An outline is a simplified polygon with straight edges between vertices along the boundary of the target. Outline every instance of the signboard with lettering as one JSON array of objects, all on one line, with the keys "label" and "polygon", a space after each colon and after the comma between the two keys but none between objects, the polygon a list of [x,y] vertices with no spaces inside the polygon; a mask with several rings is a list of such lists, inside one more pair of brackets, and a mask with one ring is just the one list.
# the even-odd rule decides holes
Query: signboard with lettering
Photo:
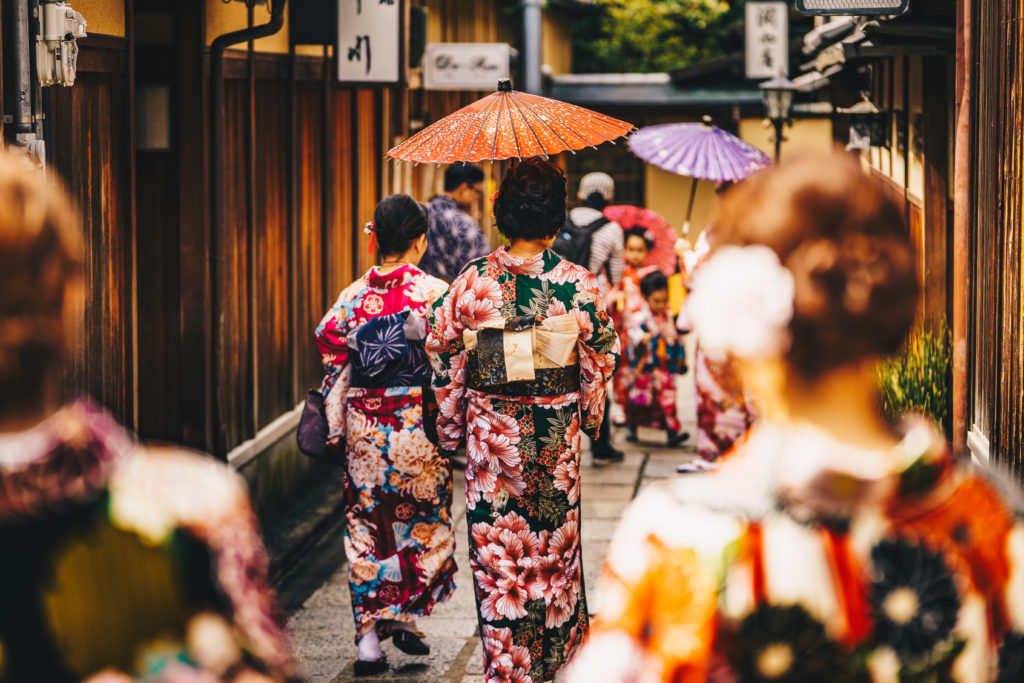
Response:
[{"label": "signboard with lettering", "polygon": [[405,74],[403,69],[402,0],[338,0],[338,77],[340,81],[361,83],[394,84],[402,82]]},{"label": "signboard with lettering", "polygon": [[788,18],[789,6],[787,2],[747,2],[745,8],[746,58],[746,76],[751,79],[758,80],[775,78],[780,75],[788,75],[788,65],[789,51]]},{"label": "signboard with lettering", "polygon": [[798,11],[803,14],[820,15],[899,15],[908,10],[909,0],[796,0],[796,6]]},{"label": "signboard with lettering", "polygon": [[496,90],[498,80],[510,78],[510,45],[503,43],[436,43],[427,45],[424,60],[424,88],[430,90]]}]

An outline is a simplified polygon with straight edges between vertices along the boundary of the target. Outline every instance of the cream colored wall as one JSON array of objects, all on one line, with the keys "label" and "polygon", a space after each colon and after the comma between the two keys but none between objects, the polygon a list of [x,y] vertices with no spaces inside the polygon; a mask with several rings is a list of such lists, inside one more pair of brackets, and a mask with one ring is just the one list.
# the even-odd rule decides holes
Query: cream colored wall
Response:
[{"label": "cream colored wall", "polygon": [[[645,199],[646,207],[658,213],[673,226],[678,234],[682,235],[692,183],[690,178],[677,175],[648,164],[645,167]],[[714,182],[698,180],[692,216],[690,223],[689,239],[693,242],[709,221],[716,199]]]},{"label": "cream colored wall", "polygon": [[[220,0],[206,0],[206,24],[207,44],[212,43],[215,38],[225,33],[246,28],[248,24],[246,4],[242,2],[225,3]],[[269,53],[289,53],[289,18],[286,10],[283,28],[273,35],[255,41],[254,45],[255,51]],[[257,5],[254,10],[254,26],[269,22],[270,13],[267,5]],[[323,53],[321,45],[301,45],[296,47],[296,53],[320,57]],[[241,43],[232,49],[246,49],[246,43]]]},{"label": "cream colored wall", "polygon": [[126,35],[125,24],[126,20],[125,5],[125,0],[72,0],[72,5],[76,11],[80,12],[87,22],[87,34],[92,35],[108,35],[122,37]]},{"label": "cream colored wall", "polygon": [[[833,148],[832,125],[830,119],[795,119],[792,127],[785,128],[781,154],[782,158],[800,153],[827,152]],[[763,151],[770,156],[774,154],[774,129],[770,126],[765,126],[762,119],[745,119],[740,122],[739,133],[741,138]]]}]

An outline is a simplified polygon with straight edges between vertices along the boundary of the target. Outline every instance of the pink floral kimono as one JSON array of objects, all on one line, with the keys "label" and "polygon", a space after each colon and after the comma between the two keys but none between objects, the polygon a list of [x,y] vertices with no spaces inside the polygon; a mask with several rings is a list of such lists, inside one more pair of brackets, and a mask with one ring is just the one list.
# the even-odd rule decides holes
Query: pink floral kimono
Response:
[{"label": "pink floral kimono", "polygon": [[389,621],[410,621],[429,614],[437,603],[447,600],[455,586],[454,538],[450,507],[452,493],[451,460],[429,441],[423,429],[422,386],[430,372],[424,347],[425,317],[429,305],[446,289],[445,282],[427,275],[414,266],[406,265],[383,274],[375,268],[344,290],[315,333],[327,374],[323,387],[330,434],[329,443],[345,445],[347,472],[345,545],[358,639],[379,624],[385,636]]},{"label": "pink floral kimono", "polygon": [[434,384],[440,411],[438,430],[441,449],[452,451],[466,445],[467,514],[470,531],[470,554],[484,649],[485,678],[489,681],[549,681],[570,658],[587,632],[588,619],[583,588],[580,534],[580,455],[581,429],[596,438],[603,417],[606,383],[618,361],[619,343],[593,274],[547,250],[530,259],[511,256],[505,248],[470,263],[433,308],[427,347],[434,369]]}]

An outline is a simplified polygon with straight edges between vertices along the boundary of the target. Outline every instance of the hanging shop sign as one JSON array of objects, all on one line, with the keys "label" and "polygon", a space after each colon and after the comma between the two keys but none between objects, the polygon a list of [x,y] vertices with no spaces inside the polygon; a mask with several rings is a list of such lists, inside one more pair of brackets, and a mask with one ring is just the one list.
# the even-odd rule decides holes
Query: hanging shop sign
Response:
[{"label": "hanging shop sign", "polygon": [[790,7],[787,2],[747,2],[745,8],[746,52],[746,77],[755,80],[769,79],[788,74],[789,40],[788,12]]},{"label": "hanging shop sign", "polygon": [[796,0],[796,6],[798,11],[803,14],[822,15],[895,15],[904,13],[908,8],[910,0]]},{"label": "hanging shop sign", "polygon": [[404,52],[402,0],[338,0],[338,80],[345,82],[386,85],[404,82],[403,57]]},{"label": "hanging shop sign", "polygon": [[424,60],[424,88],[430,90],[493,90],[500,79],[510,79],[510,67],[511,47],[504,43],[436,43],[427,45]]}]

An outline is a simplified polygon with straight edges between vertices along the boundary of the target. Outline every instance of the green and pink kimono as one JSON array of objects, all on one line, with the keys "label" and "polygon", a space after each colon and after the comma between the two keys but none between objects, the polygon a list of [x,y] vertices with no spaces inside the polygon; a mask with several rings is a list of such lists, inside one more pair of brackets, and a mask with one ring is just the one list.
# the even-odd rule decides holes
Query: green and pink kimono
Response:
[{"label": "green and pink kimono", "polygon": [[[581,431],[596,438],[605,408],[605,387],[618,362],[619,343],[593,274],[547,250],[529,259],[514,257],[504,248],[469,264],[434,306],[428,322],[427,350],[434,370],[433,384],[439,405],[438,438],[444,452],[466,446],[467,514],[470,533],[470,553],[484,652],[485,675],[488,681],[543,681],[552,679],[584,639],[588,622],[583,586],[580,532],[580,453]],[[571,360],[562,364],[542,362],[525,371],[534,378],[524,380],[514,358],[518,341],[551,318],[573,316],[578,331]]]}]

